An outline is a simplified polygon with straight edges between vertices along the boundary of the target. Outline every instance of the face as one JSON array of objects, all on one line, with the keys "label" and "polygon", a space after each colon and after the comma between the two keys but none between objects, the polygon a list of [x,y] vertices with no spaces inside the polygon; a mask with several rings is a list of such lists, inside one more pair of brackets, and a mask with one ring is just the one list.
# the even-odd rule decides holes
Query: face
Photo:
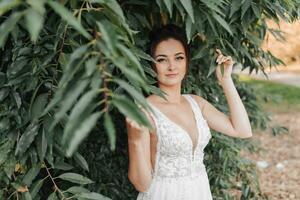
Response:
[{"label": "face", "polygon": [[155,67],[156,67],[157,76],[159,84],[167,85],[171,86],[182,82],[186,72],[186,67],[187,63],[185,51],[183,46],[180,41],[170,38],[170,39],[160,42],[156,47],[154,54],[154,58],[156,61]]}]

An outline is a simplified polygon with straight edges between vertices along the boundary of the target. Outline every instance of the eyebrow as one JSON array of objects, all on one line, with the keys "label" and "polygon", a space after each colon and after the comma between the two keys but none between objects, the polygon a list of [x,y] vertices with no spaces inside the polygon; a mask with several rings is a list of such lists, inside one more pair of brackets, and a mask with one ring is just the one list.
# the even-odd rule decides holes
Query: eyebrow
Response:
[{"label": "eyebrow", "polygon": [[[161,54],[158,55],[154,58],[161,57],[167,57],[167,55]],[[183,52],[179,52],[174,55],[176,56],[181,54],[185,54]]]}]

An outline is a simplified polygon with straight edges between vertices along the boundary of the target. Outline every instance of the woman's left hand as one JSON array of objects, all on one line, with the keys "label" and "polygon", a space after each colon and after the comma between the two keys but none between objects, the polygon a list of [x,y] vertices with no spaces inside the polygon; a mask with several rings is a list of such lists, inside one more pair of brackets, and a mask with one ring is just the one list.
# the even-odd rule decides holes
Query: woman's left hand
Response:
[{"label": "woman's left hand", "polygon": [[[234,62],[231,56],[224,56],[220,50],[218,49],[216,49],[216,53],[218,54],[216,61],[218,64],[217,68],[216,69],[216,75],[218,79],[219,84],[221,84],[224,80],[232,78],[231,77],[231,75]],[[222,71],[221,67],[223,67],[224,71],[222,76]]]}]

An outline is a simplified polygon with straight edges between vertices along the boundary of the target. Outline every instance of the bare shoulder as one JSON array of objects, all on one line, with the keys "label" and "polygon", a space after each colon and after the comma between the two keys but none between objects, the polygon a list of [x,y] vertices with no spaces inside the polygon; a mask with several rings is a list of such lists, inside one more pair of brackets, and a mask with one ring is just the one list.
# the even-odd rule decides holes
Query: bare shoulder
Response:
[{"label": "bare shoulder", "polygon": [[203,111],[205,104],[207,101],[208,100],[206,100],[202,97],[198,95],[192,94],[188,94],[193,98],[194,98],[200,107],[201,111]]}]

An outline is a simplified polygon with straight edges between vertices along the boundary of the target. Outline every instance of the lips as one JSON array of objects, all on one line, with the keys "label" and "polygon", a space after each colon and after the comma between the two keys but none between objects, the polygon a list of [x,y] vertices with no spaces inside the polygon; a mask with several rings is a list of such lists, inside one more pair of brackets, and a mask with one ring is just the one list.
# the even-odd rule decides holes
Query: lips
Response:
[{"label": "lips", "polygon": [[167,77],[174,77],[178,75],[178,73],[174,74],[166,74]]}]

